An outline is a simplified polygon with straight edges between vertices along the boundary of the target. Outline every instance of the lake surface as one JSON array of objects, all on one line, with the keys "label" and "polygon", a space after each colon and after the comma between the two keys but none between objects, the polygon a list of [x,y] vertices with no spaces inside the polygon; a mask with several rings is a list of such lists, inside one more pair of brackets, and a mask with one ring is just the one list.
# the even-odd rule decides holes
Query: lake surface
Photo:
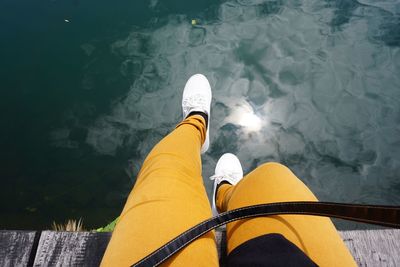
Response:
[{"label": "lake surface", "polygon": [[[203,175],[208,194],[211,195],[212,185],[208,178],[212,174],[217,160],[225,152],[235,153],[241,160],[245,174],[263,162],[277,161],[287,165],[324,201],[400,205],[400,0],[383,1],[361,0],[270,1],[254,0],[220,1],[203,0],[197,1],[166,0],[132,1],[43,1],[0,0],[0,71],[1,77],[0,186],[0,229],[48,229],[53,220],[61,222],[69,218],[83,218],[87,229],[103,226],[119,214],[144,159],[152,147],[181,120],[181,94],[186,81],[193,73],[203,73],[208,77],[213,89],[213,97],[209,151],[203,157]],[[339,227],[356,228],[360,225],[338,223]]]}]

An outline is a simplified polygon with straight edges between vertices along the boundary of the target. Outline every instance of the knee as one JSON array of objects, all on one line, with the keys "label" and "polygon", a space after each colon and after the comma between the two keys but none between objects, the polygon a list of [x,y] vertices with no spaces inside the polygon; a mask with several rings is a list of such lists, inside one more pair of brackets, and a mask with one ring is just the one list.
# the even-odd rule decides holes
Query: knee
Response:
[{"label": "knee", "polygon": [[287,172],[287,171],[291,172],[289,168],[286,166],[280,163],[274,162],[266,162],[268,163],[264,163],[256,168],[258,169],[256,170],[260,170],[261,172],[268,173],[278,171],[283,171]]},{"label": "knee", "polygon": [[256,168],[252,173],[252,175],[248,175],[254,179],[259,181],[257,182],[265,183],[269,183],[274,181],[278,181],[280,182],[284,181],[288,179],[291,179],[296,176],[293,173],[289,168],[282,164],[274,162],[269,162],[261,165]]}]

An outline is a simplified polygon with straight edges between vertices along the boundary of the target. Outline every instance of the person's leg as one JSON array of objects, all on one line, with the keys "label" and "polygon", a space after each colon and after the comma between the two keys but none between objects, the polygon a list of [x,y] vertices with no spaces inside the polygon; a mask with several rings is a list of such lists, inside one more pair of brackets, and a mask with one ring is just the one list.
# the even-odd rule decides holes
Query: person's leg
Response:
[{"label": "person's leg", "polygon": [[[281,215],[275,216],[261,217],[237,221],[227,225],[227,248],[228,254],[241,244],[256,237],[271,233],[279,233],[298,247],[319,266],[356,266],[356,263],[338,233],[330,219],[323,217],[303,215]],[[217,208],[221,212],[251,205],[267,203],[293,201],[317,201],[317,199],[311,191],[286,167],[277,163],[268,163],[259,167],[247,175],[236,185],[222,184],[219,188],[217,194]]]},{"label": "person's leg", "polygon": [[[102,261],[102,266],[129,266],[138,261],[184,231],[202,221],[211,217],[211,208],[205,190],[201,174],[201,166],[200,149],[206,138],[205,119],[199,115],[189,117],[179,124],[175,130],[156,145],[146,159],[138,175],[136,183],[126,203]],[[194,264],[208,266],[218,266],[218,258],[214,235],[210,232],[193,242],[165,263],[177,266],[190,266]]]}]

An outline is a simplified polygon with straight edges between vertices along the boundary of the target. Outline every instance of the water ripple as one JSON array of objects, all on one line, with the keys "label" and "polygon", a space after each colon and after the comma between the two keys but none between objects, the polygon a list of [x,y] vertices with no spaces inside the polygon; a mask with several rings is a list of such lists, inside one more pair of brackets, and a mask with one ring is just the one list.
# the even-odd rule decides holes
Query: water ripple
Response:
[{"label": "water ripple", "polygon": [[[313,1],[290,3],[282,1],[241,0],[225,2],[216,7],[216,18],[204,19],[194,27],[190,22],[192,18],[182,15],[169,16],[163,24],[143,29],[134,29],[127,37],[115,41],[111,48],[115,56],[122,58],[121,74],[132,77],[133,82],[127,95],[116,102],[111,113],[98,119],[96,123],[90,126],[87,142],[100,153],[114,155],[119,151],[136,151],[131,162],[141,162],[153,145],[181,119],[180,98],[186,79],[196,72],[204,73],[209,79],[214,92],[211,123],[211,149],[204,157],[203,172],[204,177],[211,175],[217,159],[222,153],[232,152],[237,154],[247,172],[264,161],[279,161],[289,165],[324,200],[399,203],[397,178],[400,168],[399,102],[400,66],[398,0],[384,3],[373,1]],[[260,119],[260,127],[244,126],[240,121],[243,116],[254,116]],[[138,139],[133,136],[144,130],[143,139]],[[212,184],[206,183],[209,192]]]}]

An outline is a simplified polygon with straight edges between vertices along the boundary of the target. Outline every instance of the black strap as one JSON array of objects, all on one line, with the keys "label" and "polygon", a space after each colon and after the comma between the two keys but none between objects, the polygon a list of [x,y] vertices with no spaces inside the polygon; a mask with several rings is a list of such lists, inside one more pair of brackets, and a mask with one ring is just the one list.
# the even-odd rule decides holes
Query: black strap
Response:
[{"label": "black strap", "polygon": [[250,206],[228,211],[200,223],[186,231],[166,244],[131,266],[158,266],[174,254],[199,237],[216,228],[227,223],[242,219],[261,216],[284,214],[290,214],[313,215],[337,218],[378,225],[396,228],[400,228],[400,206],[388,206],[368,205],[348,204],[325,202],[318,202],[309,201],[305,202],[285,202],[265,204]]}]

